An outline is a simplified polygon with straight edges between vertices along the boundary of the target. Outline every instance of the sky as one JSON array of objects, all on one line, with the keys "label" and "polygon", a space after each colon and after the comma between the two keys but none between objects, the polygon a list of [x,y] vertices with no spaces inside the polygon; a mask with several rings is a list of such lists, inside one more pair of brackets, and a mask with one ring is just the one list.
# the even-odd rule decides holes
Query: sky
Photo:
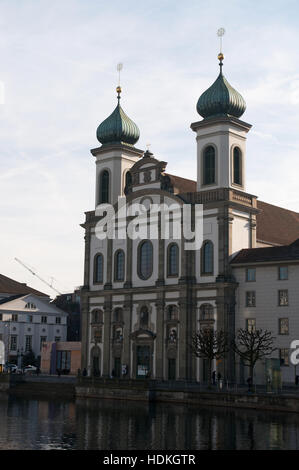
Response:
[{"label": "sky", "polygon": [[298,172],[299,173],[299,3],[295,0],[254,0],[247,2],[236,0],[156,0],[123,1],[81,0],[0,0],[0,91],[4,87],[4,95],[0,99],[0,273],[18,280],[55,297],[55,292],[14,260],[15,256],[61,292],[71,291],[83,283],[84,245],[84,231],[80,225],[84,220],[84,212],[94,208],[95,163],[89,149],[97,147],[96,128],[116,107],[117,63],[124,63],[121,77],[123,109],[141,130],[137,148],[145,149],[147,143],[157,159],[168,162],[167,172],[196,180],[196,142],[190,124],[201,119],[196,110],[197,99],[215,80],[219,72],[217,56],[219,49],[218,28],[224,27],[223,50],[225,56],[223,72],[230,83],[245,99],[248,108],[241,119],[253,125],[248,135],[246,163],[247,192],[257,195],[261,200],[299,212]]}]

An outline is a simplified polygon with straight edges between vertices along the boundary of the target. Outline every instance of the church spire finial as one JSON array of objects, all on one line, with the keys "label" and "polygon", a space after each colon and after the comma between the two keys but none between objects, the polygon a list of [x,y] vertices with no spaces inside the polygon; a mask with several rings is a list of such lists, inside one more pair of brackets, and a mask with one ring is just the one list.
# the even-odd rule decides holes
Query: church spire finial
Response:
[{"label": "church spire finial", "polygon": [[222,51],[222,37],[223,37],[225,33],[225,29],[223,28],[219,28],[217,31],[217,36],[219,37],[220,43],[220,51],[218,55],[219,64],[220,68],[220,74],[222,74],[222,69],[223,65],[224,55]]},{"label": "church spire finial", "polygon": [[120,80],[120,73],[123,67],[123,64],[122,63],[118,63],[117,65],[118,77],[118,85],[116,89],[118,96],[117,95],[118,103],[121,97],[120,94],[122,90],[121,91]]}]

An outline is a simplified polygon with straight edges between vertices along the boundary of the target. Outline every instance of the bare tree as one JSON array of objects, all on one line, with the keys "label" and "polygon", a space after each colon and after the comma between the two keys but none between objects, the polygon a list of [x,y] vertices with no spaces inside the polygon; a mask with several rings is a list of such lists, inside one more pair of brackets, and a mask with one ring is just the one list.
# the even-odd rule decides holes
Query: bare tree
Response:
[{"label": "bare tree", "polygon": [[209,387],[211,384],[211,375],[212,361],[215,359],[219,360],[225,356],[229,349],[227,335],[224,331],[221,330],[217,331],[213,329],[209,328],[204,328],[195,333],[192,337],[192,341],[191,348],[193,353],[196,357],[201,358],[207,360],[208,366],[208,381]]},{"label": "bare tree", "polygon": [[254,368],[257,362],[258,361],[269,355],[278,348],[272,346],[276,337],[272,337],[272,332],[267,330],[257,329],[258,330],[253,329],[249,330],[245,329],[238,329],[235,339],[232,343],[232,347],[235,353],[239,355],[242,360],[244,365],[249,367],[250,375],[253,384],[253,376]]}]

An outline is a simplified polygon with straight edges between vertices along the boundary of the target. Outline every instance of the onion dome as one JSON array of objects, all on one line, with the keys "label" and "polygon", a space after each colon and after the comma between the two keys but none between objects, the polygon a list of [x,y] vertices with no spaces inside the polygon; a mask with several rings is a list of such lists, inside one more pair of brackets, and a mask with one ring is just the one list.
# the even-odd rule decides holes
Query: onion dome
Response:
[{"label": "onion dome", "polygon": [[133,145],[138,141],[140,134],[139,128],[125,113],[120,105],[120,98],[121,88],[119,85],[116,89],[118,96],[118,103],[112,114],[99,125],[97,129],[97,138],[102,145],[107,144],[120,143],[124,144]]},{"label": "onion dome", "polygon": [[220,69],[219,75],[215,82],[201,95],[197,103],[197,112],[204,118],[210,118],[220,116],[232,116],[238,118],[240,118],[246,109],[246,104],[243,98],[228,82],[222,73],[222,69],[224,56],[221,52],[218,56]]}]

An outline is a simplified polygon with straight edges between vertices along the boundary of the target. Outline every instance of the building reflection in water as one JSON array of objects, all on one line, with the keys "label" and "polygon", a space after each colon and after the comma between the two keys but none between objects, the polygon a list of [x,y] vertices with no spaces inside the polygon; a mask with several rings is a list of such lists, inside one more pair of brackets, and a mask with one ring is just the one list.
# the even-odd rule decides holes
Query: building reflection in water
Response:
[{"label": "building reflection in water", "polygon": [[138,402],[93,399],[72,401],[35,400],[9,397],[3,394],[0,398],[0,449],[119,449],[123,450],[144,449],[170,450],[209,449],[299,449],[299,415],[288,413],[278,413],[249,410],[217,408],[204,408],[175,404],[153,404]]}]

